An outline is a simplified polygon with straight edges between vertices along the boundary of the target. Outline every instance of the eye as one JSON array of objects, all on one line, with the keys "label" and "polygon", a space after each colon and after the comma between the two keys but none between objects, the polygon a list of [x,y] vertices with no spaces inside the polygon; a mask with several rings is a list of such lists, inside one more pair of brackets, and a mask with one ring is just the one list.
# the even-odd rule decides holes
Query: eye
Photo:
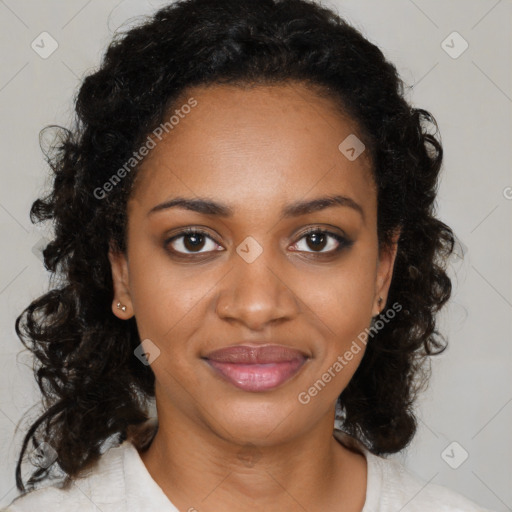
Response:
[{"label": "eye", "polygon": [[[292,248],[293,251],[323,254],[330,254],[339,252],[343,249],[351,246],[353,242],[338,234],[330,231],[317,228],[312,228],[302,234],[299,240]],[[166,248],[170,245],[170,252],[179,255],[205,254],[215,251],[224,250],[220,245],[216,243],[208,233],[198,228],[188,228],[166,240],[165,244]]]},{"label": "eye", "polygon": [[339,234],[317,228],[314,228],[309,230],[301,236],[300,240],[292,247],[297,247],[293,250],[304,252],[325,254],[328,253],[333,253],[341,251],[343,248],[351,246],[354,243]]},{"label": "eye", "polygon": [[172,246],[172,252],[183,254],[202,254],[218,250],[223,250],[207,233],[201,230],[189,228],[179,233],[166,241],[165,246]]}]

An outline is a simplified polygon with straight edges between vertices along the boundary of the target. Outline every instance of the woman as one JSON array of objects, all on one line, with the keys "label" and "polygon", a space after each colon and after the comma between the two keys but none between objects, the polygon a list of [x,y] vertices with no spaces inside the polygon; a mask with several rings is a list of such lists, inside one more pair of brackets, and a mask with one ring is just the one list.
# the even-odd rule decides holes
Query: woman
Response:
[{"label": "woman", "polygon": [[[428,379],[428,358],[446,348],[434,320],[451,295],[451,283],[444,269],[455,244],[452,230],[433,215],[437,182],[442,160],[442,145],[427,129],[436,124],[430,113],[407,104],[395,67],[385,60],[380,50],[329,10],[306,0],[185,0],[161,9],[153,18],[116,39],[109,47],[100,69],[84,80],[76,102],[78,122],[72,131],[65,131],[48,159],[56,175],[52,192],[32,205],[33,220],[55,220],[55,237],[44,251],[46,268],[64,277],[61,285],[33,302],[16,321],[17,333],[39,360],[37,378],[48,407],[25,436],[16,472],[17,485],[23,493],[6,510],[299,511],[484,510],[457,493],[420,480],[383,456],[404,449],[415,435],[414,399]],[[38,467],[25,485],[21,473],[22,459],[32,449],[30,458]],[[36,490],[36,483],[59,480]],[[153,399],[157,415],[152,418],[149,408]]]}]

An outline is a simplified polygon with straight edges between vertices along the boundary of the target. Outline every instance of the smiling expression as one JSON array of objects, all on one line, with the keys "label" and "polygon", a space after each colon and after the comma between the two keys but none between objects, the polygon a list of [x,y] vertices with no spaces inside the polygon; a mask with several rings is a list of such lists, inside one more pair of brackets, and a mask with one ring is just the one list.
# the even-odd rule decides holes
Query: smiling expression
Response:
[{"label": "smiling expression", "polygon": [[[377,196],[367,152],[350,161],[337,147],[350,135],[359,134],[357,124],[337,110],[331,102],[298,83],[248,89],[231,86],[196,87],[186,92],[198,103],[150,153],[141,166],[128,206],[127,255],[110,253],[116,298],[128,307],[125,313],[112,306],[120,319],[135,315],[141,340],[149,339],[159,352],[151,365],[156,381],[156,398],[160,417],[176,418],[214,431],[223,438],[251,440],[276,439],[306,430],[322,416],[331,415],[337,398],[348,383],[365,353],[362,349],[307,407],[296,400],[299,393],[309,388],[367,326],[378,311],[377,297],[386,299],[396,251],[379,253],[377,233]],[[304,355],[300,365],[262,368],[269,360],[250,369],[245,361],[224,361],[223,372],[207,358],[213,351],[242,344],[251,347],[278,345]],[[269,385],[261,387],[240,386],[240,378],[250,384],[262,379]]]}]

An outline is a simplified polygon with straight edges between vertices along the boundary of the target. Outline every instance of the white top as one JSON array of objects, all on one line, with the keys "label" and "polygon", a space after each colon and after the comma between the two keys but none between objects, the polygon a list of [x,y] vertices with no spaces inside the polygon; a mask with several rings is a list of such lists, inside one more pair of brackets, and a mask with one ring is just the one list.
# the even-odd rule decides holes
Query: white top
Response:
[{"label": "white top", "polygon": [[[82,477],[75,480],[71,487],[66,491],[52,485],[36,489],[16,498],[3,512],[179,512],[152,478],[134,445],[129,441],[125,441],[121,444],[113,447],[100,457],[98,464]],[[355,442],[366,457],[368,467],[366,501],[362,512],[490,512],[448,488],[435,484],[427,483],[405,470],[404,466],[397,462],[377,456],[368,451],[363,445]],[[335,429],[334,434],[338,440],[347,439],[346,434]]]}]

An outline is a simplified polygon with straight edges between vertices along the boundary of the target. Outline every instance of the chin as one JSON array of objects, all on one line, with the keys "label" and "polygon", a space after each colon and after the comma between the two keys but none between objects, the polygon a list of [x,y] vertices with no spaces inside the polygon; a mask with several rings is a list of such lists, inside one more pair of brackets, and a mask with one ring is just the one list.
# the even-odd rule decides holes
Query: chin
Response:
[{"label": "chin", "polygon": [[294,398],[297,393],[292,393],[294,397],[288,397],[283,401],[260,397],[258,401],[253,397],[249,400],[241,398],[231,400],[227,398],[220,401],[218,406],[210,410],[208,415],[205,419],[215,433],[224,440],[241,444],[253,444],[261,446],[270,446],[287,441],[304,431],[308,429],[308,423],[315,424],[311,419],[312,409],[301,405]]}]

